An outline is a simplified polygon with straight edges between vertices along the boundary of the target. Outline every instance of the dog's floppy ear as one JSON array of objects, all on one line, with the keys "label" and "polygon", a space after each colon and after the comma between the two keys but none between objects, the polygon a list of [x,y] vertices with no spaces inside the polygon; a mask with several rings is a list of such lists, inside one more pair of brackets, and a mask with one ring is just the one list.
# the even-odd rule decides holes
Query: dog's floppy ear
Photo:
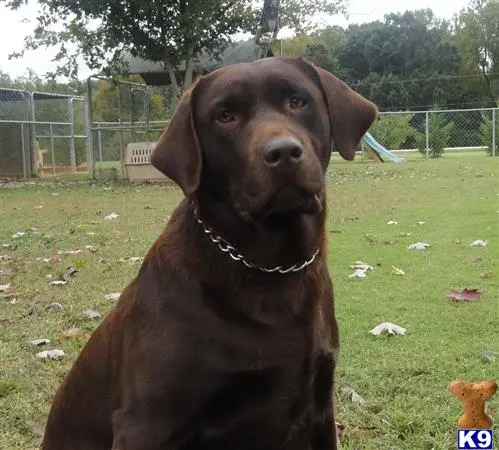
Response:
[{"label": "dog's floppy ear", "polygon": [[178,105],[174,115],[170,123],[162,134],[153,151],[150,162],[153,166],[175,182],[181,187],[185,195],[189,196],[195,192],[199,185],[200,181],[202,161],[201,152],[192,114],[191,97],[192,89],[183,95]]},{"label": "dog's floppy ear", "polygon": [[311,67],[318,77],[328,109],[333,140],[336,148],[344,159],[349,160],[354,160],[356,149],[362,137],[379,115],[377,107],[372,103],[359,94],[354,91],[345,83],[327,71],[313,64],[305,58],[299,58],[305,63]]}]

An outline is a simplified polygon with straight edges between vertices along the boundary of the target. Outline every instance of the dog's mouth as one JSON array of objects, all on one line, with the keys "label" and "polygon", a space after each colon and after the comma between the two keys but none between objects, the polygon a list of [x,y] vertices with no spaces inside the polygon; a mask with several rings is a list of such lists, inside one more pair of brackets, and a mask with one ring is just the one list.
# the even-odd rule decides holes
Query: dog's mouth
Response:
[{"label": "dog's mouth", "polygon": [[309,191],[302,188],[286,186],[275,193],[264,205],[264,206],[253,212],[245,211],[240,211],[241,216],[246,220],[257,223],[273,225],[284,223],[299,215],[315,215],[320,213],[323,209],[322,194]]}]

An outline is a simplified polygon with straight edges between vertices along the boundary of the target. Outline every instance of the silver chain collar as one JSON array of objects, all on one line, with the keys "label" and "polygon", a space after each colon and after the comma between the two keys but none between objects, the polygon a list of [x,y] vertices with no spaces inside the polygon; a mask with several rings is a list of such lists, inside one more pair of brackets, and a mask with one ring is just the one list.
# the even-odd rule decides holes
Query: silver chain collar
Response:
[{"label": "silver chain collar", "polygon": [[277,272],[282,274],[286,274],[292,272],[299,272],[314,262],[319,252],[318,248],[311,257],[300,265],[296,264],[286,268],[280,266],[276,266],[271,268],[262,267],[247,261],[244,256],[237,252],[237,249],[228,242],[219,236],[215,234],[213,230],[209,227],[200,219],[196,209],[194,209],[194,217],[198,223],[202,225],[204,233],[208,235],[211,241],[216,244],[221,251],[228,254],[234,261],[241,261],[247,268],[256,269],[268,273],[272,273]]}]

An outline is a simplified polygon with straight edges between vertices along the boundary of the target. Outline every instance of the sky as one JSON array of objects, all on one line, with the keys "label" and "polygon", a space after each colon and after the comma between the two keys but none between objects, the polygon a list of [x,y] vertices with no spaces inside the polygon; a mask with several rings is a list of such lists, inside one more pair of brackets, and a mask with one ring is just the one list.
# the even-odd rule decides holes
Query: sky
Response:
[{"label": "sky", "polygon": [[[23,48],[24,38],[33,30],[37,9],[37,1],[31,1],[20,10],[13,12],[0,3],[0,70],[14,77],[22,75],[30,68],[40,75],[55,69],[55,64],[51,60],[55,54],[55,49],[42,49],[35,51],[26,52],[22,59],[12,60],[7,59],[10,53],[19,51]],[[382,19],[385,14],[396,12],[403,12],[408,9],[412,10],[426,8],[431,8],[438,17],[449,19],[467,5],[469,0],[350,0],[348,8],[348,19],[341,16],[331,18],[328,23],[347,27],[349,23],[362,23]],[[85,78],[92,74],[86,66],[80,70],[79,78]]]}]

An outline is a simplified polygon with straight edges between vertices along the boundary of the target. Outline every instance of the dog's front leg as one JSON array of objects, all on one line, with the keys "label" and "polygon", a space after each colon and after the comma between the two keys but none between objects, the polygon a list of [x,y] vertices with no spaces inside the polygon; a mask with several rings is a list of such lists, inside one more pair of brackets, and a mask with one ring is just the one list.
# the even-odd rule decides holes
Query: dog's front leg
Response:
[{"label": "dog's front leg", "polygon": [[145,411],[140,411],[134,410],[133,413],[122,410],[117,410],[113,415],[113,434],[114,434],[112,450],[163,450],[166,448],[175,448],[167,446],[172,434],[172,427],[164,417],[155,417]]},{"label": "dog's front leg", "polygon": [[314,382],[314,397],[315,413],[311,450],[337,450],[337,443],[336,430],[332,397],[333,393],[333,380],[335,361],[332,355],[328,355],[322,354],[317,361],[317,370]]}]

